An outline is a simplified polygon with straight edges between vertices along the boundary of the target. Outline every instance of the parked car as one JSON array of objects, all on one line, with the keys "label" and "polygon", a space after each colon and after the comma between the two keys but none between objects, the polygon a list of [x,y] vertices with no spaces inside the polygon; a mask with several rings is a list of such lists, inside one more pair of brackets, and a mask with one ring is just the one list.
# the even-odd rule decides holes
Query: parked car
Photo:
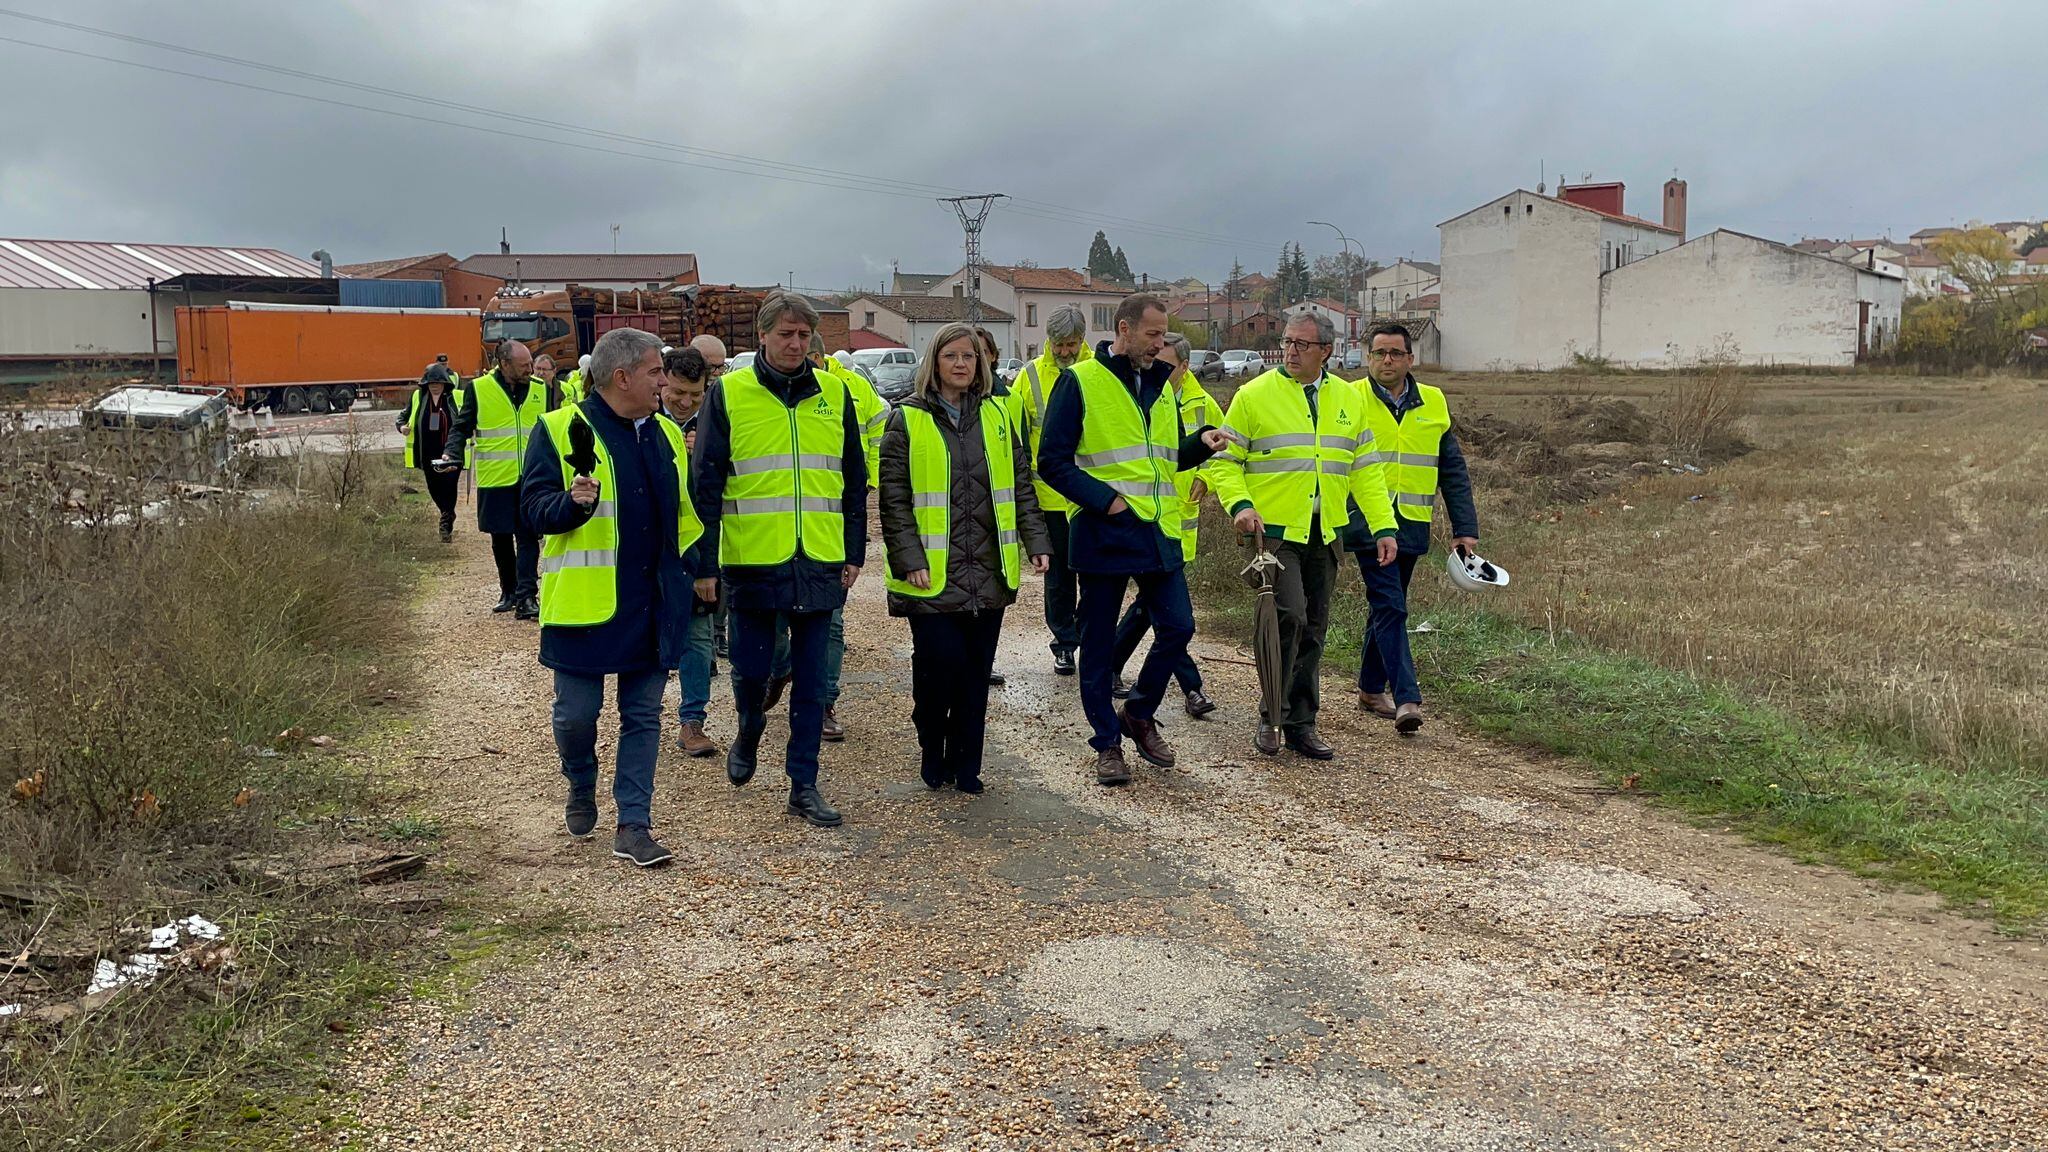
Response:
[{"label": "parked car", "polygon": [[1211,365],[1220,363],[1220,354],[1210,349],[1192,349],[1189,357],[1188,370],[1196,374],[1198,379],[1209,379],[1213,377],[1204,374],[1204,370]]},{"label": "parked car", "polygon": [[894,404],[911,394],[915,378],[915,366],[911,363],[894,361],[877,365],[868,370],[878,395]]},{"label": "parked car", "polygon": [[1343,367],[1347,370],[1360,370],[1363,366],[1363,354],[1361,348],[1354,345],[1345,352],[1343,358]]},{"label": "parked car", "polygon": [[1008,384],[1014,381],[1018,374],[1022,371],[1023,363],[1021,359],[1015,358],[1004,358],[997,361],[994,367],[994,373],[998,382]]},{"label": "parked car", "polygon": [[1239,349],[1225,350],[1221,355],[1222,376],[1235,379],[1258,375],[1266,371],[1267,365],[1261,353],[1256,351]]},{"label": "parked car", "polygon": [[750,367],[754,361],[757,353],[749,351],[736,354],[728,358],[726,365],[726,371],[731,372]]},{"label": "parked car", "polygon": [[885,364],[900,364],[914,367],[918,359],[917,354],[909,348],[884,348],[864,349],[851,353],[852,362],[870,370]]}]

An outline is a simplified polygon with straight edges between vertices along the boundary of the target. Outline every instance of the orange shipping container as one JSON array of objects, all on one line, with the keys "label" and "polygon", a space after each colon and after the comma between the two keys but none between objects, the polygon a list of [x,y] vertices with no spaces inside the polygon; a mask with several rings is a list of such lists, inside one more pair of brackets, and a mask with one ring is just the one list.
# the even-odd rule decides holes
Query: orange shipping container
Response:
[{"label": "orange shipping container", "polygon": [[182,384],[225,387],[239,403],[272,401],[285,410],[324,409],[324,404],[305,405],[304,398],[348,390],[352,396],[387,388],[395,395],[415,384],[426,366],[445,353],[451,369],[467,379],[481,371],[480,312],[469,309],[412,309],[232,303],[224,306],[176,308],[179,378]]}]

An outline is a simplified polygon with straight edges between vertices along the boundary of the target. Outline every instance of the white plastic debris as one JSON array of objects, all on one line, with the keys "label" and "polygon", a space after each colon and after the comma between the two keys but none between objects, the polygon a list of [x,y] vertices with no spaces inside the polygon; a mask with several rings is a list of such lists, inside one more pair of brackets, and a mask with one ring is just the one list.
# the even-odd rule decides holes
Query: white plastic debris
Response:
[{"label": "white plastic debris", "polygon": [[1436,626],[1430,621],[1425,620],[1410,629],[1411,633],[1432,633],[1438,630]]},{"label": "white plastic debris", "polygon": [[166,960],[157,954],[174,950],[187,938],[196,941],[217,940],[224,932],[218,925],[198,915],[192,915],[150,930],[146,951],[132,955],[123,964],[103,958],[97,962],[93,977],[86,990],[89,995],[135,983],[145,984],[155,979],[162,971]]},{"label": "white plastic debris", "polygon": [[0,1017],[4,1017],[20,1013],[24,1009],[21,1004],[15,1003],[13,1004],[0,1004]]}]

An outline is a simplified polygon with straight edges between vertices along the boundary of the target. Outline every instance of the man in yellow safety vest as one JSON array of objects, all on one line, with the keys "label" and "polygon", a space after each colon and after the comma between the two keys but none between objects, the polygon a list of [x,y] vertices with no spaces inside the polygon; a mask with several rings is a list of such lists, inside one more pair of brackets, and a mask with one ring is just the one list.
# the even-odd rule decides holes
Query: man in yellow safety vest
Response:
[{"label": "man in yellow safety vest", "polygon": [[451,433],[435,467],[453,471],[468,449],[473,451],[478,528],[491,535],[501,594],[493,612],[515,612],[519,619],[539,619],[537,566],[540,543],[538,534],[523,522],[518,495],[520,467],[528,435],[548,409],[546,391],[533,376],[533,354],[519,341],[505,340],[496,349],[496,367],[465,384]]}]

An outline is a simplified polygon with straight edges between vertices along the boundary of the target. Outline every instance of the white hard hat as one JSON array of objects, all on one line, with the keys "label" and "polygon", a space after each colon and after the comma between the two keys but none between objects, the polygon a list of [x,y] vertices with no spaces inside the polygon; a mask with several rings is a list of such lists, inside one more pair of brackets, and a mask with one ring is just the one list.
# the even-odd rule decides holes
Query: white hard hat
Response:
[{"label": "white hard hat", "polygon": [[1460,589],[1470,592],[1482,592],[1492,588],[1506,587],[1510,582],[1509,573],[1485,560],[1478,554],[1469,550],[1462,545],[1456,545],[1447,554],[1447,567],[1452,583]]},{"label": "white hard hat", "polygon": [[586,371],[590,368],[591,358],[590,354],[584,354],[579,357],[578,364],[579,371]]}]

